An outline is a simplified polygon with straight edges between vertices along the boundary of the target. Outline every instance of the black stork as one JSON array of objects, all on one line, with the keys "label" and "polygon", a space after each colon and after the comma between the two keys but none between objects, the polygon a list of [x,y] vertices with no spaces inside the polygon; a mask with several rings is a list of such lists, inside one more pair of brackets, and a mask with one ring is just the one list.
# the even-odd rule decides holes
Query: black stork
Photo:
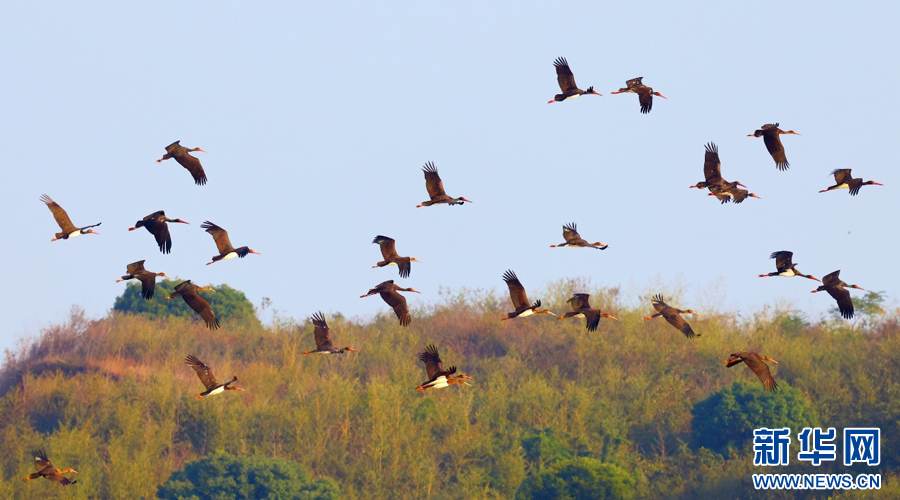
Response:
[{"label": "black stork", "polygon": [[531,304],[528,299],[526,292],[516,275],[512,270],[506,270],[502,276],[508,287],[511,300],[516,311],[507,313],[507,316],[500,320],[503,321],[519,317],[526,317],[535,314],[548,314],[556,316],[552,311],[539,309],[542,301],[538,300]]},{"label": "black stork", "polygon": [[820,291],[825,291],[836,300],[841,316],[846,319],[852,319],[854,315],[854,308],[848,288],[862,290],[866,290],[856,285],[848,285],[839,278],[840,269],[822,277],[822,285],[810,293],[816,293]]},{"label": "black stork", "polygon": [[422,293],[412,288],[402,288],[394,284],[393,280],[388,280],[371,289],[365,294],[359,297],[364,298],[379,293],[381,297],[394,311],[399,320],[401,326],[408,326],[411,322],[411,318],[405,297],[397,292],[401,291],[417,293]]},{"label": "black stork", "polygon": [[430,199],[421,203],[416,207],[430,206],[436,204],[462,205],[466,202],[473,203],[464,197],[454,198],[447,195],[444,189],[442,181],[434,164],[429,161],[424,165],[423,170],[426,182],[426,186]]},{"label": "black stork", "polygon": [[205,221],[200,227],[204,229],[213,237],[220,255],[213,256],[211,262],[206,264],[209,265],[219,261],[226,260],[236,257],[244,258],[247,254],[260,254],[260,253],[245,246],[235,249],[231,243],[227,231],[215,224],[209,221]]},{"label": "black stork", "polygon": [[883,184],[873,181],[872,180],[863,182],[863,178],[852,178],[851,173],[851,169],[836,169],[831,172],[835,179],[835,185],[819,191],[820,193],[838,189],[849,189],[849,194],[853,196],[857,195],[861,187],[867,185],[876,185],[883,186]]},{"label": "black stork", "polygon": [[416,387],[417,391],[423,392],[428,390],[445,388],[451,385],[471,385],[465,380],[474,380],[473,378],[461,373],[457,373],[457,367],[453,366],[445,370],[436,346],[431,344],[426,347],[424,352],[420,353],[418,357],[425,365],[427,375],[429,379]]},{"label": "black stork", "polygon": [[700,315],[691,309],[685,310],[677,309],[665,303],[662,294],[656,294],[652,300],[652,304],[657,312],[650,316],[644,318],[644,320],[650,320],[661,315],[674,327],[683,333],[687,338],[691,339],[701,335],[695,334],[691,327],[679,314],[692,314],[696,316]]},{"label": "black stork", "polygon": [[757,352],[747,351],[735,353],[730,354],[730,358],[721,362],[729,368],[742,362],[746,364],[758,377],[767,391],[772,392],[776,391],[778,386],[773,377],[767,364],[762,361],[766,360],[778,364],[776,360],[768,357],[759,355]]},{"label": "black stork", "polygon": [[768,277],[772,276],[789,277],[799,276],[813,280],[820,281],[820,280],[810,275],[806,275],[798,271],[792,261],[793,252],[789,251],[775,251],[769,257],[776,260],[776,267],[777,271],[766,274],[760,274],[759,277]]},{"label": "black stork", "polygon": [[117,283],[135,278],[141,282],[141,295],[146,300],[150,300],[154,294],[156,279],[158,277],[171,278],[164,273],[157,273],[149,271],[144,268],[144,264],[145,260],[141,260],[127,265],[127,270],[125,275],[120,279],[115,281]]},{"label": "black stork", "polygon": [[775,162],[778,169],[782,171],[787,170],[790,166],[786,157],[784,148],[780,139],[780,135],[785,134],[801,135],[792,130],[786,131],[779,129],[779,122],[772,124],[766,124],[752,134],[748,134],[748,137],[758,137],[762,136],[767,149]]},{"label": "black stork", "polygon": [[586,322],[586,329],[591,332],[596,331],[599,324],[600,318],[618,319],[607,313],[602,313],[600,309],[592,309],[589,302],[589,294],[585,293],[576,293],[567,301],[572,307],[573,311],[567,313],[563,316],[558,316],[557,319],[559,320],[576,317],[585,318]]},{"label": "black stork", "polygon": [[688,187],[690,188],[709,189],[719,186],[730,188],[740,186],[747,187],[738,181],[731,182],[725,181],[721,174],[721,163],[718,154],[718,149],[715,143],[710,142],[705,145],[704,166],[704,174],[705,180]]},{"label": "black stork", "polygon": [[612,94],[633,93],[638,94],[641,113],[646,114],[650,112],[652,108],[653,100],[654,95],[666,99],[668,98],[658,92],[654,92],[652,88],[642,84],[642,77],[638,77],[626,81],[626,87],[610,93]]},{"label": "black stork", "polygon": [[176,286],[172,294],[164,299],[167,300],[181,297],[188,305],[192,309],[201,316],[209,329],[214,330],[219,328],[220,324],[210,304],[200,295],[199,291],[216,291],[209,285],[202,287],[192,284],[190,280],[186,280]]},{"label": "black stork", "polygon": [[555,60],[553,64],[556,70],[558,83],[562,93],[556,94],[553,100],[548,101],[548,103],[560,102],[572,98],[578,97],[585,94],[602,95],[593,90],[593,86],[589,87],[586,91],[578,88],[575,82],[574,76],[565,58],[560,57]]},{"label": "black stork", "polygon": [[56,241],[62,239],[67,239],[76,237],[82,234],[100,234],[89,228],[98,227],[101,223],[82,227],[76,227],[71,221],[65,210],[59,204],[54,201],[46,194],[42,194],[40,200],[45,203],[53,215],[61,230],[59,233],[55,233],[55,238],[50,241]]},{"label": "black stork", "polygon": [[188,153],[193,152],[207,152],[198,147],[190,149],[184,147],[180,145],[180,141],[176,141],[165,148],[167,152],[162,158],[156,160],[158,163],[171,158],[175,158],[180,165],[189,171],[197,185],[205,185],[207,182],[207,177],[199,160]]},{"label": "black stork", "polygon": [[48,457],[44,450],[37,450],[33,452],[34,458],[34,467],[36,471],[23,479],[25,482],[43,477],[55,483],[59,486],[67,486],[78,482],[62,476],[62,474],[69,473],[78,474],[78,471],[70,467],[64,470],[60,470],[54,467]]},{"label": "black stork", "polygon": [[167,223],[170,222],[175,223],[190,224],[178,218],[174,219],[167,218],[164,211],[160,210],[151,214],[136,222],[134,227],[127,229],[130,231],[143,227],[154,236],[161,252],[167,254],[171,252],[172,242]]},{"label": "black stork", "polygon": [[568,246],[571,247],[588,247],[601,250],[605,250],[608,246],[598,242],[590,243],[580,237],[579,233],[577,231],[577,225],[573,221],[572,223],[563,225],[563,234],[565,241],[564,243],[551,245],[551,248]]},{"label": "black stork", "polygon": [[401,278],[408,278],[411,270],[411,262],[422,262],[413,257],[400,257],[395,248],[395,240],[389,237],[378,235],[373,239],[373,244],[379,244],[382,255],[384,260],[378,262],[373,268],[382,267],[393,265],[398,266],[399,274]]},{"label": "black stork", "polygon": [[207,396],[219,394],[227,390],[231,390],[244,391],[244,389],[232,384],[239,380],[235,375],[231,380],[223,383],[219,383],[210,367],[190,353],[185,359],[185,364],[189,365],[196,373],[198,377],[206,388],[206,390],[196,396],[196,400]]},{"label": "black stork", "polygon": [[346,351],[353,352],[361,352],[349,346],[341,349],[335,347],[331,338],[330,329],[322,312],[312,314],[311,321],[314,325],[314,338],[317,348],[313,351],[304,351],[300,354],[342,354]]}]

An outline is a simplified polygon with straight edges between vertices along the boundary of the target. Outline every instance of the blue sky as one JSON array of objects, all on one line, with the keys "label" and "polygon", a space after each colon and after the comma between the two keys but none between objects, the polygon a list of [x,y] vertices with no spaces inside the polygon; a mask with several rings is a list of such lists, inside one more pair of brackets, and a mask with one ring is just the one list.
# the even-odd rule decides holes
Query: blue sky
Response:
[{"label": "blue sky", "polygon": [[[561,278],[588,277],[595,286],[622,285],[634,303],[656,283],[684,286],[683,308],[713,299],[746,315],[785,299],[815,318],[834,303],[826,296],[809,294],[813,281],[756,278],[774,269],[771,251],[792,249],[801,270],[819,277],[839,268],[845,281],[893,295],[899,278],[895,262],[898,172],[894,145],[900,108],[896,29],[900,5],[860,1],[850,9],[812,1],[773,5],[700,2],[646,4],[427,2],[395,3],[207,2],[102,3],[3,3],[4,92],[1,98],[4,175],[0,200],[6,218],[1,348],[66,318],[72,305],[83,307],[92,318],[102,316],[125,286],[114,282],[130,262],[146,258],[146,268],[203,283],[226,283],[246,292],[255,305],[268,296],[282,315],[302,318],[319,309],[364,318],[386,308],[382,301],[357,297],[384,279],[397,279],[396,269],[370,269],[381,256],[370,240],[379,233],[396,238],[399,252],[423,260],[401,284],[424,291],[409,302],[438,301],[438,286],[503,289],[502,271],[513,268],[529,290]],[[764,199],[724,206],[689,186],[702,179],[703,144],[717,142],[726,178],[740,180]],[[148,233],[126,231],[140,217],[161,209],[192,224],[172,227],[173,253],[161,255]],[[101,222],[100,235],[50,243],[58,227],[38,197],[44,192],[61,204],[79,226]],[[745,137],[763,123],[776,122],[803,135],[783,138],[792,169],[779,173],[760,139]],[[199,146],[210,184],[199,188],[174,160],[157,164],[167,144],[180,139],[188,147]],[[206,266],[216,247],[199,225],[209,219],[228,230],[235,245],[247,245],[263,254]],[[475,201],[462,207],[414,208],[427,197],[420,166],[434,160],[449,194]],[[558,90],[552,60],[566,56],[581,89],[592,85],[603,95],[547,105]],[[884,183],[851,198],[846,191],[822,193],[834,168],[853,168],[853,174]],[[637,75],[670,99],[657,100],[650,115],[640,115],[636,95],[609,95]],[[575,220],[584,238],[610,244],[605,252],[548,248],[561,240],[561,224]]]}]

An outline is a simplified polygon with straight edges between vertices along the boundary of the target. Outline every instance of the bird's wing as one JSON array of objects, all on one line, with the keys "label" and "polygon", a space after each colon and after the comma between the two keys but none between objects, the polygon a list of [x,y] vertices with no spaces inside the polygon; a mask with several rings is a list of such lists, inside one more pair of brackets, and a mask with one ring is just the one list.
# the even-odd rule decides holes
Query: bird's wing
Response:
[{"label": "bird's wing", "polygon": [[401,278],[408,278],[410,274],[411,270],[411,261],[409,257],[404,257],[398,259],[395,261],[398,267],[399,274]]},{"label": "bird's wing", "polygon": [[777,389],[777,385],[770,371],[769,366],[755,355],[751,355],[743,358],[743,360],[748,367],[755,373],[763,384],[766,390],[772,392]]},{"label": "bird's wing", "polygon": [[750,354],[748,352],[742,352],[738,353],[732,353],[729,358],[726,362],[726,367],[729,368],[736,365],[741,363],[745,360],[742,358]]},{"label": "bird's wing", "polygon": [[[155,238],[161,252],[168,253],[171,251],[172,242],[167,223],[154,219],[144,221],[144,226]],[[161,212],[157,212],[157,214],[161,214]]]},{"label": "bird's wing", "polygon": [[407,326],[411,323],[411,319],[405,297],[392,288],[392,289],[380,292],[382,298],[394,311],[400,322],[401,326]]},{"label": "bird's wing", "polygon": [[749,191],[744,189],[739,188],[735,188],[728,192],[733,196],[733,202],[736,204],[742,203],[749,195]]},{"label": "bird's wing", "polygon": [[62,486],[67,486],[75,483],[78,481],[73,481],[63,476],[55,470],[54,470],[44,474],[45,478],[54,482]]},{"label": "bird's wing", "polygon": [[185,358],[185,363],[193,369],[205,387],[210,390],[218,386],[219,384],[211,368],[194,356],[194,355],[190,354]]},{"label": "bird's wing", "polygon": [[65,210],[60,205],[54,201],[46,194],[41,194],[41,201],[45,203],[52,213],[63,234],[68,234],[77,230],[78,229],[71,221]]},{"label": "bird's wing", "polygon": [[36,450],[33,452],[34,458],[34,467],[36,471],[42,471],[45,467],[49,467],[52,465],[45,451],[41,449],[42,450]]},{"label": "bird's wing", "polygon": [[178,151],[178,150],[182,148],[180,145],[180,140],[176,141],[169,145],[165,148],[167,153],[171,155]]},{"label": "bird's wing", "polygon": [[643,86],[642,81],[642,77],[638,77],[626,81],[626,87],[630,89],[632,88],[639,87]]},{"label": "bird's wing", "polygon": [[201,296],[197,290],[191,290],[182,293],[182,297],[189,307],[199,314],[209,328],[214,330],[218,328],[220,324],[210,304]]},{"label": "bird's wing", "polygon": [[834,176],[836,184],[839,185],[847,183],[852,179],[851,174],[851,169],[835,169],[830,174]]},{"label": "bird's wing", "polygon": [[563,226],[563,235],[567,243],[571,243],[582,239],[577,231],[577,225],[573,222]]},{"label": "bird's wing", "polygon": [[771,253],[770,258],[776,259],[776,267],[779,272],[782,272],[789,269],[793,266],[792,259],[792,252],[788,251],[779,251]]},{"label": "bird's wing", "polygon": [[601,311],[592,309],[584,311],[586,322],[586,329],[592,332],[597,330],[599,324]]},{"label": "bird's wing", "polygon": [[234,250],[229,238],[227,231],[213,223],[206,221],[200,226],[213,237],[220,255],[223,255]]},{"label": "bird's wing", "polygon": [[381,252],[385,261],[389,261],[392,257],[398,257],[395,247],[395,240],[391,238],[384,236],[378,235],[373,241],[373,243],[379,244]]},{"label": "bird's wing", "polygon": [[639,97],[639,101],[641,109],[641,113],[645,114],[650,112],[652,108],[653,98],[651,91],[651,89],[647,87],[643,87],[641,90],[637,91]]},{"label": "bird's wing", "polygon": [[707,183],[716,183],[722,181],[720,160],[718,154],[718,149],[715,143],[710,142],[705,146],[704,175]]},{"label": "bird's wing", "polygon": [[829,287],[838,285],[841,281],[839,277],[840,269],[824,276],[822,280],[823,286]]},{"label": "bird's wing", "polygon": [[777,129],[770,129],[766,130],[764,126],[765,133],[763,137],[767,149],[774,160],[778,169],[783,171],[788,169],[789,164],[786,158],[785,152],[778,133],[777,134]]},{"label": "bird's wing", "polygon": [[583,309],[590,309],[589,298],[589,294],[585,293],[575,293],[567,302],[571,304],[573,311],[579,311]]},{"label": "bird's wing", "polygon": [[848,180],[849,194],[856,197],[863,184],[863,178],[852,178]]},{"label": "bird's wing", "polygon": [[661,312],[671,307],[664,302],[664,298],[661,294],[657,294],[651,300],[652,304],[657,312]]},{"label": "bird's wing", "polygon": [[314,336],[318,351],[319,350],[328,350],[333,348],[333,343],[330,334],[330,329],[327,324],[325,317],[321,312],[318,312],[313,315],[311,319],[315,327],[314,332]]},{"label": "bird's wing", "polygon": [[141,294],[144,299],[149,300],[153,297],[155,291],[156,277],[155,273],[144,271],[146,272],[139,272],[136,276],[142,285]]},{"label": "bird's wing", "polygon": [[174,155],[177,162],[182,166],[189,171],[197,185],[205,185],[207,182],[207,177],[199,159],[189,154],[186,149],[182,149]]},{"label": "bird's wing", "polygon": [[688,338],[694,338],[696,335],[689,324],[673,309],[669,312],[663,312],[663,315],[670,324],[680,331]]},{"label": "bird's wing", "polygon": [[841,316],[846,319],[852,319],[854,316],[854,308],[851,296],[849,291],[843,287],[838,286],[827,287],[826,291],[836,300]]},{"label": "bird's wing", "polygon": [[145,260],[141,260],[127,265],[127,274],[135,275],[139,272],[145,270],[144,265]]},{"label": "bird's wing", "polygon": [[558,83],[562,92],[567,93],[576,89],[577,89],[573,74],[565,58],[559,57],[554,62],[558,79]]},{"label": "bird's wing", "polygon": [[442,182],[437,170],[433,163],[429,161],[423,168],[424,175],[426,180],[426,188],[431,199],[434,199],[441,196],[446,196]]},{"label": "bird's wing", "polygon": [[426,347],[425,351],[419,354],[419,359],[425,364],[427,376],[428,376],[429,380],[433,380],[444,372],[441,359],[437,349],[432,343]]},{"label": "bird's wing", "polygon": [[516,275],[512,270],[507,270],[503,275],[503,280],[507,283],[511,300],[516,310],[529,307],[530,305],[526,292]]}]

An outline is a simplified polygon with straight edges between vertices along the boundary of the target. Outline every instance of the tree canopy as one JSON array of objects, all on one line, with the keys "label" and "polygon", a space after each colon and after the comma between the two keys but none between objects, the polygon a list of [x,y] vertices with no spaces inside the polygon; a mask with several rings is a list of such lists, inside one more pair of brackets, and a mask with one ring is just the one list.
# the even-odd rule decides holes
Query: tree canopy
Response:
[{"label": "tree canopy", "polygon": [[[175,286],[185,280],[164,280],[157,282],[154,297],[150,300],[144,300],[141,296],[141,283],[129,282],[123,294],[115,299],[113,310],[125,313],[141,314],[153,318],[158,318],[169,316],[188,318],[196,318],[197,314],[182,299],[172,300],[165,300],[174,290]],[[238,320],[249,320],[258,324],[253,304],[249,301],[244,293],[225,284],[213,286],[213,291],[199,292],[210,304],[218,319],[222,322]]]},{"label": "tree canopy", "polygon": [[636,480],[619,466],[586,457],[580,457],[573,459],[560,460],[550,465],[541,472],[525,480],[516,495],[516,500],[629,500],[634,497]]}]

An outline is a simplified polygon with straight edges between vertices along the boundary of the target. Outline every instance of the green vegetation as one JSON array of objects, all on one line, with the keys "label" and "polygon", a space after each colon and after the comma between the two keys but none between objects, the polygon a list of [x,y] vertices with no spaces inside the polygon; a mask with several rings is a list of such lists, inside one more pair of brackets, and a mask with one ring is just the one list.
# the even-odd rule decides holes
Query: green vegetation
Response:
[{"label": "green vegetation", "polygon": [[[129,282],[123,294],[115,299],[113,310],[124,313],[142,314],[155,319],[171,316],[186,318],[198,318],[197,314],[180,297],[176,300],[165,300],[174,290],[175,286],[184,280],[162,280],[157,282],[153,299],[149,300],[142,299],[140,282]],[[213,286],[213,290],[200,292],[203,297],[210,303],[220,322],[251,321],[256,326],[260,326],[255,314],[253,305],[247,298],[244,293],[225,284],[218,286]]]},{"label": "green vegetation", "polygon": [[338,487],[332,479],[312,480],[301,464],[282,459],[262,457],[257,455],[245,458],[223,453],[218,453],[209,457],[187,463],[183,469],[173,473],[169,480],[159,487],[158,498],[165,500],[197,499],[202,500],[232,499],[237,500],[335,500],[339,498]]},{"label": "green vegetation", "polygon": [[[721,499],[900,498],[900,425],[900,313],[889,310],[865,322],[809,321],[790,309],[774,308],[749,317],[709,310],[690,322],[702,337],[689,341],[664,321],[642,321],[651,309],[648,300],[636,307],[625,306],[617,289],[592,290],[577,282],[561,282],[538,296],[559,312],[572,288],[594,292],[592,304],[616,315],[621,321],[602,321],[597,332],[586,332],[583,321],[533,317],[500,323],[508,299],[478,292],[444,292],[442,302],[413,310],[413,325],[401,329],[390,310],[363,324],[329,315],[334,336],[362,350],[359,355],[301,356],[314,344],[311,325],[302,317],[299,330],[287,319],[265,327],[254,320],[226,321],[213,333],[193,317],[117,313],[92,322],[75,312],[69,322],[49,328],[19,353],[8,353],[0,378],[0,499],[61,498],[70,499],[203,498],[198,489],[266,487],[271,492],[317,491],[345,499],[475,499],[546,498]],[[882,461],[878,467],[844,467],[840,460],[817,467],[797,463],[795,438],[790,464],[777,473],[883,473],[882,490],[862,493],[821,491],[757,492],[751,487],[752,461],[749,428],[763,422],[813,423],[828,427],[881,427]],[[420,394],[414,388],[425,376],[415,354],[434,341],[445,358],[476,379],[473,387],[456,387]],[[21,482],[31,470],[30,449],[45,447],[55,465],[78,469],[78,485],[63,489],[43,481]],[[756,350],[781,362],[771,368],[781,389],[775,394],[764,393],[756,376],[743,366],[726,369],[720,362],[738,350]],[[183,360],[191,352],[210,365],[221,379],[237,374],[245,391],[196,400],[201,382]],[[230,489],[217,498],[234,498]]]}]

